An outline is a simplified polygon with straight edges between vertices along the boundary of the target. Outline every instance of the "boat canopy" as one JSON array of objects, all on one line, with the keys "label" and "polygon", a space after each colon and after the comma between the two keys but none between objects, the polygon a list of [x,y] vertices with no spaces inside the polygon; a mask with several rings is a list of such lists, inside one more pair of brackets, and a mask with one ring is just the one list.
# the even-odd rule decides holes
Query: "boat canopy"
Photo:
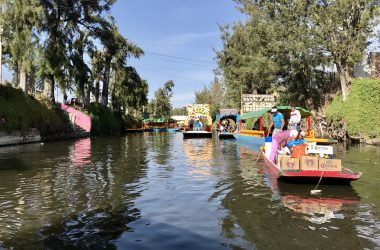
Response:
[{"label": "boat canopy", "polygon": [[142,120],[145,122],[143,123],[167,123],[169,120],[166,118],[150,118]]},{"label": "boat canopy", "polygon": [[[258,118],[263,116],[266,113],[270,113],[271,109],[270,107],[269,109],[265,109],[257,111],[253,111],[245,114],[241,116],[240,120],[253,119],[258,119]],[[302,118],[303,118],[311,116],[311,115],[310,111],[307,110],[300,107],[296,107],[296,110],[299,110]],[[291,106],[277,106],[278,111],[282,113],[285,112],[289,112],[290,114]]]}]

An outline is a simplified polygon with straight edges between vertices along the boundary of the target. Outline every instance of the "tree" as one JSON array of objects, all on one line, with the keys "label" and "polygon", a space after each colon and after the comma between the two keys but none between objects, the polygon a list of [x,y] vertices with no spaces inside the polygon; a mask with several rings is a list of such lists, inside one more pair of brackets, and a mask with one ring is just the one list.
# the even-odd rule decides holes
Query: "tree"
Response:
[{"label": "tree", "polygon": [[221,84],[217,78],[215,78],[213,82],[211,82],[209,86],[204,86],[204,88],[200,91],[195,91],[195,103],[200,104],[209,104],[210,106],[210,114],[213,119],[215,119],[216,114],[218,113],[220,109],[224,99],[224,89],[222,83]]},{"label": "tree", "polygon": [[153,117],[157,118],[164,117],[169,117],[172,107],[170,100],[171,100],[173,93],[172,91],[174,87],[174,83],[171,79],[170,81],[166,82],[163,88],[160,88],[155,92],[154,99],[151,100],[148,106],[148,109],[151,114],[153,114]]},{"label": "tree", "polygon": [[314,108],[322,106],[326,98],[337,90],[337,79],[331,69],[336,66],[342,84],[342,92],[345,97],[348,92],[347,83],[350,79],[350,73],[354,64],[362,60],[365,47],[376,22],[375,1],[361,0],[317,1],[319,0],[305,1],[296,0],[288,1],[269,1],[237,0],[240,10],[248,17],[244,23],[237,23],[231,26],[221,27],[223,50],[217,53],[218,66],[222,72],[226,86],[226,104],[230,107],[238,107],[240,102],[240,93],[272,93],[276,91],[281,93],[281,97],[284,102],[293,102]]},{"label": "tree", "polygon": [[368,42],[378,24],[378,14],[379,2],[374,0],[325,0],[323,1],[315,1],[315,5],[313,6],[314,14],[311,19],[313,27],[315,28],[315,36],[320,44],[325,50],[325,52],[335,65],[340,78],[341,89],[342,93],[343,101],[347,99],[352,79],[353,68],[357,63],[362,62],[366,47],[370,44]]},{"label": "tree", "polygon": [[12,69],[15,73],[15,82],[24,92],[26,94],[28,90],[27,81],[27,75],[31,72],[37,56],[36,51],[40,45],[38,45],[39,39],[37,33],[37,28],[39,28],[41,23],[40,22],[41,8],[39,8],[40,2],[39,0],[15,0],[13,1],[0,1],[0,5],[5,9],[1,16],[1,23],[4,24],[5,48],[4,52],[8,57],[7,63],[10,69]]}]

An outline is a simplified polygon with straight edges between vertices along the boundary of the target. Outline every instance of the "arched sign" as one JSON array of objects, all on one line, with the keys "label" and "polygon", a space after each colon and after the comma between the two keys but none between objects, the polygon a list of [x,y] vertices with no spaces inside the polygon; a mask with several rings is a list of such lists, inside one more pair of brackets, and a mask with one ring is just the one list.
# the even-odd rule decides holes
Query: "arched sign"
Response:
[{"label": "arched sign", "polygon": [[191,119],[195,120],[197,119],[204,120],[208,121],[206,125],[211,126],[212,124],[212,119],[209,115],[209,111],[210,109],[209,104],[193,104],[187,106],[188,115],[185,120],[185,125],[189,124],[189,122]]}]

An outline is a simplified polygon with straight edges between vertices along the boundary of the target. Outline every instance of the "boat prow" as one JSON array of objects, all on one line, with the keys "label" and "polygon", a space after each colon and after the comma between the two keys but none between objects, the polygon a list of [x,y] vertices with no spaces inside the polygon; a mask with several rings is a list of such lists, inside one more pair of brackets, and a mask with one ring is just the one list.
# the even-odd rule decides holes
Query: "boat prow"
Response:
[{"label": "boat prow", "polygon": [[276,176],[276,178],[285,181],[289,182],[306,183],[318,183],[321,179],[321,183],[328,184],[347,184],[353,181],[360,179],[362,174],[361,172],[355,172],[346,168],[342,168],[342,171],[333,171],[311,170],[283,170],[276,164],[270,160],[263,150],[261,152],[264,159],[265,163],[269,170],[269,173]]}]

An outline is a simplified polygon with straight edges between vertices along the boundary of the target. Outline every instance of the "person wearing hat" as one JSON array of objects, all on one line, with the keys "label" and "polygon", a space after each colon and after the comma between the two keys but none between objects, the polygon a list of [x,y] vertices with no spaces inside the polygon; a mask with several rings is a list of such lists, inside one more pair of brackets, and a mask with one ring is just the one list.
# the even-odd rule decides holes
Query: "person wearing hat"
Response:
[{"label": "person wearing hat", "polygon": [[272,121],[269,127],[268,132],[268,137],[270,133],[273,126],[274,126],[274,129],[272,133],[272,137],[277,133],[282,131],[284,127],[285,123],[284,117],[282,113],[278,112],[278,110],[276,106],[275,106],[271,109],[272,117]]},{"label": "person wearing hat", "polygon": [[277,149],[285,147],[289,142],[295,140],[298,136],[298,131],[296,130],[287,130],[276,133],[272,138],[272,144],[270,157],[269,158],[273,163],[276,155]]}]

